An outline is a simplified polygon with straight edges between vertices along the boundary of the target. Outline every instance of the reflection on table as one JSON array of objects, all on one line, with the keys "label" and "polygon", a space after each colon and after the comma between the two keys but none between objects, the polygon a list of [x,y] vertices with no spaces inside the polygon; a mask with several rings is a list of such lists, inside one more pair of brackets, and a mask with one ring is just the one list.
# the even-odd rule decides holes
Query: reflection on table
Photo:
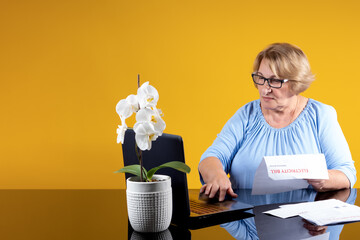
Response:
[{"label": "reflection on table", "polygon": [[[344,190],[319,194],[309,189],[276,194],[257,196],[252,196],[250,190],[238,190],[238,200],[255,205],[252,211],[256,216],[242,220],[196,230],[183,229],[173,225],[166,231],[156,235],[146,235],[133,232],[128,223],[126,204],[126,190],[0,190],[0,239],[12,240],[25,239],[50,239],[54,240],[61,239],[169,239],[259,239],[302,239],[312,237],[309,233],[308,229],[304,228],[304,223],[300,217],[281,219],[263,214],[263,211],[276,208],[281,204],[335,198],[360,206],[360,198],[357,199],[356,189]],[[342,225],[328,226],[321,236],[328,234],[330,239],[346,239],[356,239],[360,228],[360,222]]]},{"label": "reflection on table", "polygon": [[256,217],[223,224],[221,226],[227,230],[235,239],[275,239],[279,240],[286,239],[291,239],[295,240],[300,239],[310,239],[315,236],[320,235],[324,235],[322,239],[339,239],[339,237],[344,225],[324,226],[316,226],[303,220],[301,217],[294,217],[286,219],[282,219],[264,214],[263,212],[277,208],[281,205],[288,203],[305,202],[329,199],[334,198],[354,205],[356,199],[357,193],[356,189],[346,189],[338,191],[323,193],[318,193],[311,189],[304,189],[275,194],[263,195],[251,195],[251,190],[243,190],[245,189],[237,191],[239,201],[243,201],[254,205],[253,213],[254,213]]}]

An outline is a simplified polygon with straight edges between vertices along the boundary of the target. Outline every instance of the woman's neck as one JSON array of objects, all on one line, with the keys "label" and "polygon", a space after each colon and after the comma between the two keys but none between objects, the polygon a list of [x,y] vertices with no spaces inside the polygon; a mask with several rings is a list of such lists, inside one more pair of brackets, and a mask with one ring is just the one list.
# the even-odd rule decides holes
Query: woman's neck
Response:
[{"label": "woman's neck", "polygon": [[283,106],[279,106],[278,108],[274,109],[265,109],[261,107],[262,112],[265,119],[270,126],[276,128],[282,128],[287,126],[291,124],[300,114],[306,105],[308,99],[299,95],[295,95],[293,99]]}]

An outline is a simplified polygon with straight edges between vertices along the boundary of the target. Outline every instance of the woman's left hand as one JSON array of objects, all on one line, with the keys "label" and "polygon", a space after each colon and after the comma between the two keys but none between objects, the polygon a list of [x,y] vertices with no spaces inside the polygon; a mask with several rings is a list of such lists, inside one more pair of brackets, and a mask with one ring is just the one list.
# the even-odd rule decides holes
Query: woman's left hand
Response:
[{"label": "woman's left hand", "polygon": [[322,192],[326,191],[325,187],[326,181],[327,180],[321,179],[308,179],[307,182],[318,192]]},{"label": "woman's left hand", "polygon": [[319,192],[323,192],[328,191],[342,189],[346,188],[350,188],[350,182],[347,177],[344,173],[338,170],[328,170],[328,173],[329,179],[306,179],[309,184],[312,185],[315,190]]}]

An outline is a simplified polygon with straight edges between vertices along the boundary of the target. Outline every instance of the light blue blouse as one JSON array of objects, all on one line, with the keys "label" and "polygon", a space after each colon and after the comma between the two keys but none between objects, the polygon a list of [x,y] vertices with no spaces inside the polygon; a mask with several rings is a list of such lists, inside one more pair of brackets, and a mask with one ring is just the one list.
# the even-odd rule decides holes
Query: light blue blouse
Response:
[{"label": "light blue blouse", "polygon": [[256,170],[264,156],[324,153],[328,169],[336,169],[342,171],[348,178],[352,187],[356,181],[356,172],[348,145],[338,122],[336,112],[334,108],[314,100],[310,99],[305,107],[296,120],[286,127],[278,129],[270,126],[266,121],[262,113],[260,106],[260,100],[258,99],[247,104],[240,108],[235,114],[225,125],[211,146],[203,154],[200,161],[211,156],[217,157],[222,163],[224,171],[230,174],[230,178],[233,188],[252,188],[253,181]]}]

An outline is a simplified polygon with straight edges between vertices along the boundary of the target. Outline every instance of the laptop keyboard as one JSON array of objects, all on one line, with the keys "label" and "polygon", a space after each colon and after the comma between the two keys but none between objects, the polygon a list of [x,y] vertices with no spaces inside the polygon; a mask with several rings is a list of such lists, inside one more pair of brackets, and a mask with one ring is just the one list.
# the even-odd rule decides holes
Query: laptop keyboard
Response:
[{"label": "laptop keyboard", "polygon": [[190,204],[190,208],[191,212],[202,215],[204,214],[208,214],[220,212],[228,209],[229,208],[219,206],[217,205],[213,205],[205,203],[201,203],[193,200],[189,200]]}]

